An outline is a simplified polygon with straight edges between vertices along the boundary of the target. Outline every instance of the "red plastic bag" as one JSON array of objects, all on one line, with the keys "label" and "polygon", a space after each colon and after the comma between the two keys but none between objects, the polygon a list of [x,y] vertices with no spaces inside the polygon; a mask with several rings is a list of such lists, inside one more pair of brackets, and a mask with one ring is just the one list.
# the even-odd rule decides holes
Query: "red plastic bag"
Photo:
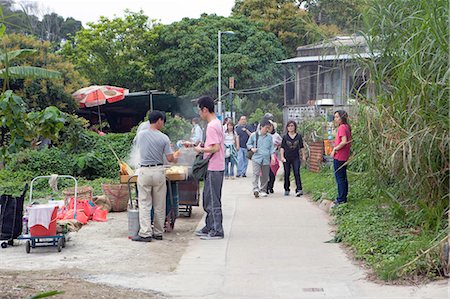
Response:
[{"label": "red plastic bag", "polygon": [[[87,224],[88,220],[88,215],[87,217],[83,210],[77,210],[76,215],[76,219],[77,221],[82,223],[83,224]],[[73,209],[69,209],[64,215],[63,219],[69,220],[70,219],[74,219],[74,211]]]},{"label": "red plastic bag", "polygon": [[93,214],[92,219],[94,221],[102,222],[106,222],[107,221],[107,217],[108,211],[97,208],[96,208]]},{"label": "red plastic bag", "polygon": [[[92,216],[96,208],[95,204],[92,201],[88,200],[78,200],[77,198],[77,210],[82,210],[89,219],[92,219]],[[74,209],[74,199],[72,198],[71,197],[69,205],[69,209]]]}]

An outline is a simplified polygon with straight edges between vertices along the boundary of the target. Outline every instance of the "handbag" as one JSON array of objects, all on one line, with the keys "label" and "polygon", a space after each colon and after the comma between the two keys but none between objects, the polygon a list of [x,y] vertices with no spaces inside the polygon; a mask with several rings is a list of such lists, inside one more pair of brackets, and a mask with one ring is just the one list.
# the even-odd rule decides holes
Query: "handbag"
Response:
[{"label": "handbag", "polygon": [[192,168],[192,177],[196,180],[198,181],[205,180],[207,173],[209,162],[209,161],[214,154],[214,153],[205,159],[203,159],[203,153],[198,153],[196,157],[195,158]]},{"label": "handbag", "polygon": [[[248,150],[247,153],[247,157],[250,161],[251,160],[254,154],[254,152],[250,150]],[[255,148],[259,147],[258,146],[258,139],[259,135],[257,131],[255,134],[256,134],[256,144]]]},{"label": "handbag", "polygon": [[225,150],[225,158],[229,158],[231,155],[231,148],[230,147],[226,147]]}]

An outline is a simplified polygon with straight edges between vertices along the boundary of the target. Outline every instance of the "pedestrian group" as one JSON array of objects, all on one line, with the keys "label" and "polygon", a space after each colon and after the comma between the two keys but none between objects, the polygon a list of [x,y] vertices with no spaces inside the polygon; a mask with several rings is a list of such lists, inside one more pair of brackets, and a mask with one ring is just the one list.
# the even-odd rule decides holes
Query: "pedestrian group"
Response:
[{"label": "pedestrian group", "polygon": [[[246,115],[241,116],[236,126],[229,117],[222,124],[214,112],[214,100],[208,96],[203,96],[197,100],[199,117],[207,122],[206,131],[201,130],[198,117],[192,120],[193,127],[190,141],[195,146],[194,150],[209,161],[203,189],[203,207],[206,213],[205,223],[203,228],[194,233],[202,239],[207,240],[221,239],[224,237],[222,207],[221,203],[223,180],[246,177],[248,162],[252,162],[252,191],[255,198],[265,197],[274,192],[275,177],[281,160],[284,171],[284,195],[289,197],[291,189],[291,173],[293,173],[295,182],[295,196],[300,197],[303,193],[299,167],[306,162],[302,135],[297,132],[297,123],[292,120],[287,121],[285,133],[282,137],[277,132],[277,125],[272,114],[266,113],[257,126],[248,125]],[[140,153],[140,165],[137,183],[139,196],[139,217],[140,227],[139,234],[131,240],[148,242],[154,239],[161,240],[164,229],[166,190],[166,182],[163,164],[164,158],[170,162],[178,162],[173,154],[168,136],[160,131],[165,122],[165,114],[159,111],[154,111],[149,114],[149,126],[139,129],[135,141]],[[351,128],[348,122],[348,114],[342,110],[334,112],[334,120],[338,127],[334,147],[331,154],[334,160],[335,177],[338,188],[338,196],[335,201],[335,206],[347,202],[348,186],[346,167],[350,155],[351,137]],[[154,210],[154,225],[152,229],[149,217],[152,206]]]}]

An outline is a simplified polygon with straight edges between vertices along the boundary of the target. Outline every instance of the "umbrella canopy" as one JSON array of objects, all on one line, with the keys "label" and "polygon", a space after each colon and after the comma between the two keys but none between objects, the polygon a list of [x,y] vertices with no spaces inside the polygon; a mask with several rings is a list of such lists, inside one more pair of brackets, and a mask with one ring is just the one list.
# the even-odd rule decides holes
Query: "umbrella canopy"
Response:
[{"label": "umbrella canopy", "polygon": [[119,87],[103,85],[95,85],[87,87],[77,90],[72,96],[80,105],[80,107],[92,107],[106,104],[106,102],[113,103],[122,100],[129,91],[127,89]]}]

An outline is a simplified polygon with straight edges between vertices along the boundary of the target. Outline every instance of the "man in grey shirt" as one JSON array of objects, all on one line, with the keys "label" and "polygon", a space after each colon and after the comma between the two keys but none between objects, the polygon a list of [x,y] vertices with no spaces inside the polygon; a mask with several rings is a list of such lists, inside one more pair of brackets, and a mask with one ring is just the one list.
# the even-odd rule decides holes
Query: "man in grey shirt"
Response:
[{"label": "man in grey shirt", "polygon": [[[140,154],[140,166],[138,170],[138,181],[137,179],[139,207],[139,216],[140,228],[138,236],[131,238],[134,241],[150,242],[153,238],[161,241],[164,230],[164,225],[166,213],[166,194],[167,188],[166,183],[165,170],[162,165],[164,161],[164,155],[169,162],[177,162],[173,154],[168,136],[159,131],[164,126],[165,120],[165,114],[160,111],[152,111],[149,115],[150,128],[139,131],[136,137],[136,145]],[[152,232],[150,212],[153,205],[154,211],[154,227]]]}]

